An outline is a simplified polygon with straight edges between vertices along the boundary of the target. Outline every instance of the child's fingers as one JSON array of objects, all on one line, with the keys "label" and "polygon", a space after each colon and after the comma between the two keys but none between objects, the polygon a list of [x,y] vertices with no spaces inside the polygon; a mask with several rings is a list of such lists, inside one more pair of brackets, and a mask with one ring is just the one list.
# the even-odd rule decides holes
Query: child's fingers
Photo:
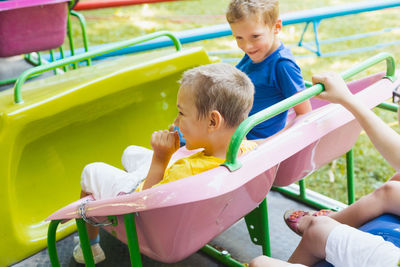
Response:
[{"label": "child's fingers", "polygon": [[178,149],[180,146],[180,141],[179,134],[177,130],[175,130],[174,133],[175,148]]}]

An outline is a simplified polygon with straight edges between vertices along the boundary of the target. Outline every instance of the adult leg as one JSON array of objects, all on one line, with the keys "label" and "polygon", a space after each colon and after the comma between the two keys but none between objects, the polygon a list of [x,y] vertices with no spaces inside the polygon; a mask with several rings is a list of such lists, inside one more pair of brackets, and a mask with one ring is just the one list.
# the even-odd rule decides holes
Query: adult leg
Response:
[{"label": "adult leg", "polygon": [[369,221],[385,213],[391,213],[396,215],[400,215],[400,176],[396,175],[389,181],[385,183],[380,187],[371,193],[363,197],[348,207],[336,213],[333,213],[329,216],[341,223],[357,228]]},{"label": "adult leg", "polygon": [[303,233],[302,238],[298,246],[292,255],[289,259],[289,263],[300,263],[305,265],[310,266],[325,258],[325,249],[327,240],[330,233],[336,226],[341,224],[329,217],[321,216],[316,217],[307,215],[299,219],[298,226],[298,230]]}]

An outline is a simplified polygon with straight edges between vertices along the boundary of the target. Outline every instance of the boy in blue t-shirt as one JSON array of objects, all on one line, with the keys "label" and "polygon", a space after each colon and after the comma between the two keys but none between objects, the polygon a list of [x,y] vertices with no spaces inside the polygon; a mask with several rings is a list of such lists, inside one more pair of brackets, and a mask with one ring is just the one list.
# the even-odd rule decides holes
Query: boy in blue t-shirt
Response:
[{"label": "boy in blue t-shirt", "polygon": [[[249,115],[254,114],[295,94],[300,91],[305,89],[305,87],[300,68],[296,63],[290,50],[281,43],[277,35],[280,31],[282,27],[282,21],[278,18],[279,12],[279,7],[278,0],[231,0],[227,10],[226,17],[232,30],[233,35],[236,39],[238,47],[246,53],[236,67],[248,75],[252,81],[255,87],[254,103]],[[287,110],[253,128],[247,135],[248,140],[266,138],[285,128],[287,115]],[[306,100],[293,108],[297,116],[304,114],[311,111],[310,101]]]}]

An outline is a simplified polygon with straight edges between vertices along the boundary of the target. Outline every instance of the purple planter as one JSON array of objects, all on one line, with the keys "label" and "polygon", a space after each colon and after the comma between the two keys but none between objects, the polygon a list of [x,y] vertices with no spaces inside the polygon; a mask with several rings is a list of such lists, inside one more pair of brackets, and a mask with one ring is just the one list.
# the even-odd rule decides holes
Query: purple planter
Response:
[{"label": "purple planter", "polygon": [[7,57],[36,51],[40,51],[59,47],[64,41],[66,33],[66,27],[68,7],[68,0],[11,0],[0,2],[0,57]]}]

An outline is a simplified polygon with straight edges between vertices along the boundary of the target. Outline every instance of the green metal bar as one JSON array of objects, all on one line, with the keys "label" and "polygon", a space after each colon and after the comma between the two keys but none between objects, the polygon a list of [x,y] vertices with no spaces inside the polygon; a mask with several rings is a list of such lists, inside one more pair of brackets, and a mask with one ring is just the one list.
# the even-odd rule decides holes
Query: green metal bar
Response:
[{"label": "green metal bar", "polygon": [[303,179],[302,178],[299,182],[299,186],[300,190],[299,195],[300,197],[305,199],[306,197],[306,189],[305,180]]},{"label": "green metal bar", "polygon": [[[68,12],[67,19],[67,33],[69,41],[70,49],[70,51],[71,57],[75,55],[73,40],[72,31],[70,16],[70,12]],[[76,69],[77,69],[78,66],[76,62],[73,64],[73,68]]]},{"label": "green metal bar", "polygon": [[[251,116],[242,122],[236,130],[231,139],[226,156],[226,161],[221,165],[225,165],[230,171],[238,170],[241,166],[241,162],[237,159],[237,155],[241,142],[248,132],[256,125],[310,98],[317,95],[323,91],[323,87],[320,83],[313,86],[286,99],[263,110]],[[341,73],[343,79],[347,79],[355,75],[384,60],[387,62],[386,77],[393,81],[395,77],[395,64],[393,56],[388,53],[380,53],[351,68],[348,70]]]},{"label": "green metal bar", "polygon": [[41,65],[43,64],[40,52],[37,52],[38,60],[38,64]]},{"label": "green metal bar", "polygon": [[[71,10],[70,13],[72,15],[78,18],[78,19],[80,23],[82,33],[83,41],[85,52],[89,51],[88,37],[86,31],[86,23],[85,19],[83,15],[73,10]],[[87,65],[90,66],[91,64],[91,60],[90,58],[85,61],[87,61]]]},{"label": "green metal bar", "polygon": [[240,267],[247,266],[232,258],[230,254],[226,251],[224,251],[222,252],[216,249],[209,245],[206,245],[200,250],[227,266],[234,267]]},{"label": "green metal bar", "polygon": [[[60,58],[63,59],[65,58],[64,53],[63,47],[61,45],[59,48],[60,56]],[[63,67],[64,72],[67,72],[67,68],[65,64]]]},{"label": "green metal bar", "polygon": [[[55,61],[54,50],[52,49],[50,49],[50,52],[51,62],[54,62]],[[54,75],[57,75],[57,72],[55,68],[53,71]]]},{"label": "green metal bar", "polygon": [[76,224],[77,226],[80,243],[82,250],[86,266],[93,267],[95,266],[92,252],[89,239],[88,233],[85,222],[81,219],[76,219]]},{"label": "green metal bar", "polygon": [[[29,63],[35,66],[37,66],[41,65],[39,61],[40,60],[34,60],[36,59],[32,58],[31,53],[27,54],[25,54],[24,57],[25,60]],[[36,52],[31,52],[34,53]]]},{"label": "green metal bar", "polygon": [[262,246],[263,254],[267,256],[271,256],[271,250],[269,232],[268,213],[267,204],[267,200],[266,198],[260,203],[259,207],[261,212],[261,222],[263,234],[263,244]]},{"label": "green metal bar", "polygon": [[15,83],[15,81],[19,78],[10,78],[12,79],[2,80],[0,81],[0,85],[11,84],[11,83]]},{"label": "green metal bar", "polygon": [[78,62],[104,54],[111,52],[133,45],[154,39],[162,36],[166,36],[172,39],[178,52],[182,49],[181,44],[178,38],[171,33],[167,31],[160,31],[143,36],[128,40],[117,43],[101,49],[91,51],[78,55],[73,56],[44,65],[29,69],[25,71],[19,76],[14,88],[14,99],[15,103],[22,103],[23,101],[21,93],[21,89],[22,85],[27,78],[35,74],[43,73],[43,72],[54,69],[59,67],[66,66],[75,62]]},{"label": "green metal bar", "polygon": [[129,213],[124,215],[124,221],[126,232],[127,238],[130,257],[131,262],[131,266],[142,266],[140,250],[137,235],[135,222],[134,215],[133,213]]},{"label": "green metal bar", "polygon": [[324,205],[313,199],[307,197],[303,198],[294,190],[290,188],[276,187],[272,187],[272,190],[279,192],[285,195],[308,205],[317,209],[325,209],[338,210],[338,207]]},{"label": "green metal bar", "polygon": [[353,153],[353,149],[350,150],[350,151],[346,153],[346,159],[347,179],[347,183],[348,203],[349,205],[355,202],[355,196],[354,177],[354,167]]},{"label": "green metal bar", "polygon": [[398,110],[398,105],[396,104],[384,102],[378,105],[378,107],[382,109],[388,110],[393,112],[397,112]]},{"label": "green metal bar", "polygon": [[56,246],[56,232],[58,225],[61,221],[62,220],[54,220],[50,222],[48,230],[48,236],[47,240],[48,246],[48,251],[51,264],[54,267],[60,267]]}]

